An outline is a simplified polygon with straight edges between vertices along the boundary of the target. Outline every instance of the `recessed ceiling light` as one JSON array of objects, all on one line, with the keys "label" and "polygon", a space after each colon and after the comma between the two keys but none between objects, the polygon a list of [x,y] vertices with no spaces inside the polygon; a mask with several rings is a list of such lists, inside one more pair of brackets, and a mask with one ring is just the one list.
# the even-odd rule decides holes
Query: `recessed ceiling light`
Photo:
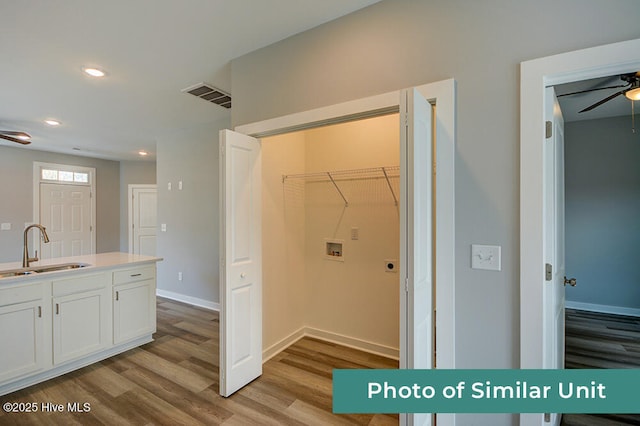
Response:
[{"label": "recessed ceiling light", "polygon": [[85,67],[87,68],[83,68],[83,71],[87,74],[93,77],[103,77],[105,76],[105,72],[99,69],[95,68]]},{"label": "recessed ceiling light", "polygon": [[52,126],[59,126],[61,123],[59,121],[51,119],[48,119],[44,121],[47,125]]},{"label": "recessed ceiling light", "polygon": [[141,156],[146,156],[149,154],[145,151],[142,150],[137,153]]}]

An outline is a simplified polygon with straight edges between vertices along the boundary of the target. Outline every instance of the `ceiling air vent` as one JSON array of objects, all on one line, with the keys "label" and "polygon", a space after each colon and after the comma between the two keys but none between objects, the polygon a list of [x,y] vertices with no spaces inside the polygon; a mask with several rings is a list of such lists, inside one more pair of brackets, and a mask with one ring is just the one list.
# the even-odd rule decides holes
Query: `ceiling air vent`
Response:
[{"label": "ceiling air vent", "polygon": [[232,108],[231,107],[231,95],[207,83],[200,83],[181,90],[183,92],[188,93],[210,102],[214,103],[228,109]]}]

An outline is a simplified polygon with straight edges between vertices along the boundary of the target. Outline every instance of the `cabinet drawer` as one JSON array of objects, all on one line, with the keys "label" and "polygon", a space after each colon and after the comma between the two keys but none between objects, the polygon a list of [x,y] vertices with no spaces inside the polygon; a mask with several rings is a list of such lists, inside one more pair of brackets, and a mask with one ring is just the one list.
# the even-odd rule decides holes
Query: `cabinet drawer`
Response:
[{"label": "cabinet drawer", "polygon": [[88,291],[101,289],[107,287],[109,284],[109,278],[108,273],[102,273],[100,274],[95,274],[79,276],[78,277],[56,280],[52,282],[52,293],[54,297],[85,292]]},{"label": "cabinet drawer", "polygon": [[140,267],[117,271],[113,272],[113,284],[116,285],[139,281],[151,279],[155,279],[156,273],[155,265],[151,266]]},{"label": "cabinet drawer", "polygon": [[17,286],[10,288],[0,289],[0,306],[11,305],[35,300],[39,300],[43,298],[43,284],[40,282],[37,283]]}]

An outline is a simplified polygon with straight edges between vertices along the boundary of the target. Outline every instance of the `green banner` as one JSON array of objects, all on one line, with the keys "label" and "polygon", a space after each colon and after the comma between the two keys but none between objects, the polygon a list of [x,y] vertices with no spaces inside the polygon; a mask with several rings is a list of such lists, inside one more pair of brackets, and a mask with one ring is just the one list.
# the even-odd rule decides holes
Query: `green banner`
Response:
[{"label": "green banner", "polygon": [[527,370],[338,370],[333,370],[333,413],[619,413],[640,413],[640,369],[621,369]]}]

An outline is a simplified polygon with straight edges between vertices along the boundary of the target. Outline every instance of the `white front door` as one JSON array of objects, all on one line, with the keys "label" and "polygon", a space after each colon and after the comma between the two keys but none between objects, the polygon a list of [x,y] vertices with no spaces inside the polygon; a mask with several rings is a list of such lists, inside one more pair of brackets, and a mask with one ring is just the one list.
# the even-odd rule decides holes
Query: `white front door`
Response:
[{"label": "white front door", "polygon": [[50,240],[48,244],[40,243],[40,258],[45,259],[89,254],[93,253],[92,240],[93,226],[91,222],[92,214],[91,190],[90,186],[49,183],[40,183],[40,223],[45,227]]},{"label": "white front door", "polygon": [[130,217],[130,253],[152,256],[156,255],[157,204],[157,190],[156,185],[129,185]]},{"label": "white front door", "polygon": [[[401,300],[406,309],[401,316],[401,354],[400,367],[408,369],[433,369],[432,264],[432,169],[432,107],[416,89],[410,89],[402,92],[400,107],[401,129],[401,166],[407,171],[401,174],[401,257],[402,267]],[[432,415],[424,413],[402,415],[400,424],[419,425],[432,425]]]},{"label": "white front door", "polygon": [[221,312],[220,319],[220,395],[227,397],[262,374],[262,283],[261,244],[261,145],[257,139],[228,130],[221,130],[220,135],[220,200],[221,204],[220,267]]}]

